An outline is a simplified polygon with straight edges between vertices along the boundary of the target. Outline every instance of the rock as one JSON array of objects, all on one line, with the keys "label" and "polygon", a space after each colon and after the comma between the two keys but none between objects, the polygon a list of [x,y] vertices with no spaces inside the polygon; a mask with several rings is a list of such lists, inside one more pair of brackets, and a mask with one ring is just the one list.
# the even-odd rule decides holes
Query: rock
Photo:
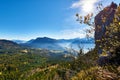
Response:
[{"label": "rock", "polygon": [[95,16],[95,39],[96,47],[99,51],[97,52],[101,54],[102,52],[102,48],[101,50],[100,44],[103,44],[101,46],[105,45],[104,44],[104,42],[102,42],[102,38],[105,37],[106,27],[107,26],[111,25],[109,24],[113,22],[114,15],[115,13],[115,9],[117,9],[117,3],[116,5],[113,1],[111,4],[111,5],[105,8],[101,11]]}]

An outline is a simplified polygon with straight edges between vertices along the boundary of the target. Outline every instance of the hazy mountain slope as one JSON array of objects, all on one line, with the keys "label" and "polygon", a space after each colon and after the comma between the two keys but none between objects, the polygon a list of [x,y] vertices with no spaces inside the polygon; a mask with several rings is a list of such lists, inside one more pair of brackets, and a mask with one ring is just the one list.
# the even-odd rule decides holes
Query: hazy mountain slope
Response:
[{"label": "hazy mountain slope", "polygon": [[24,43],[27,41],[21,40],[11,40],[14,42],[19,44]]},{"label": "hazy mountain slope", "polygon": [[32,47],[35,48],[42,48],[52,50],[65,50],[65,47],[71,47],[69,46],[76,44],[74,45],[79,44],[80,44],[83,43],[81,44],[87,43],[85,44],[92,43],[94,44],[94,39],[93,38],[89,39],[85,38],[79,39],[81,38],[67,39],[54,39],[46,37],[41,38],[43,37],[39,38],[38,38],[30,40],[24,44],[21,45]]},{"label": "hazy mountain slope", "polygon": [[0,49],[14,49],[12,48],[16,49],[21,47],[16,43],[8,40],[7,40],[0,40]]},{"label": "hazy mountain slope", "polygon": [[37,38],[33,40],[31,40],[27,42],[24,44],[22,45],[28,46],[34,48],[40,48],[52,50],[64,50],[61,46],[57,44],[57,40],[45,37],[41,38]]}]

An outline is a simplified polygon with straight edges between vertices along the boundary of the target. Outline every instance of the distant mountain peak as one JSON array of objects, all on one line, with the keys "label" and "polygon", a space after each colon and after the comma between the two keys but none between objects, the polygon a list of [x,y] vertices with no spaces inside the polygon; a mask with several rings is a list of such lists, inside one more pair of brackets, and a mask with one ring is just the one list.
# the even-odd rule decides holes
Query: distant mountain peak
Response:
[{"label": "distant mountain peak", "polygon": [[33,39],[29,41],[24,44],[22,45],[24,45],[35,48],[40,48],[52,50],[64,50],[66,46],[68,46],[70,44],[78,44],[82,42],[83,43],[94,43],[94,39],[89,40],[85,38],[80,39],[82,38],[67,39],[55,39],[47,37],[39,37],[35,39]]},{"label": "distant mountain peak", "polygon": [[56,41],[56,39],[54,39],[46,37],[40,37],[36,38],[34,41],[33,39],[33,43],[39,43],[37,42],[42,43],[55,43]]}]

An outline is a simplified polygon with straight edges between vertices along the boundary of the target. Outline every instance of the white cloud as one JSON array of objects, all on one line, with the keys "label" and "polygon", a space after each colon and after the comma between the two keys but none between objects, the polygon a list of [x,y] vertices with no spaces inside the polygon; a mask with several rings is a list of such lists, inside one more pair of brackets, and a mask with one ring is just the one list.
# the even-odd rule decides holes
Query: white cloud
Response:
[{"label": "white cloud", "polygon": [[94,12],[95,8],[95,4],[101,0],[80,0],[78,1],[73,3],[71,7],[72,8],[76,8],[80,9],[80,14],[83,14],[81,15],[86,14],[93,12]]},{"label": "white cloud", "polygon": [[[69,28],[71,23],[72,24],[73,24],[71,28],[66,30],[62,31],[63,37],[68,39],[71,38],[76,38],[77,37],[82,38],[86,37],[86,33],[85,30],[91,28],[86,25],[82,24],[82,26],[78,21],[77,23],[76,18],[75,14],[77,13],[74,13],[74,17],[72,14],[71,17],[67,19],[68,24],[69,22]],[[72,10],[73,9],[78,9],[78,11],[81,16],[85,16],[86,14],[95,12],[96,6],[96,4],[100,1],[102,0],[79,0],[75,2],[71,5]],[[94,32],[93,34],[89,34],[92,38],[94,36]]]},{"label": "white cloud", "polygon": [[[59,36],[56,38],[62,39],[63,38],[65,39],[78,38],[76,37],[81,38],[85,38],[86,37],[86,33],[85,30],[91,28],[89,26],[82,24],[81,24],[75,20],[77,19],[75,15],[76,13],[72,14],[65,20],[66,23],[64,25],[65,29],[60,32],[59,32],[61,36]],[[79,0],[75,2],[71,5],[72,10],[73,9],[78,9],[78,12],[83,16],[89,13],[94,12],[96,7],[95,7],[98,2],[102,0]],[[94,32],[93,34],[89,34],[92,38],[94,36]]]},{"label": "white cloud", "polygon": [[78,29],[68,29],[64,30],[60,32],[62,36],[58,37],[61,38],[67,39],[76,38],[85,38],[86,36],[86,35],[84,31],[85,30]]}]

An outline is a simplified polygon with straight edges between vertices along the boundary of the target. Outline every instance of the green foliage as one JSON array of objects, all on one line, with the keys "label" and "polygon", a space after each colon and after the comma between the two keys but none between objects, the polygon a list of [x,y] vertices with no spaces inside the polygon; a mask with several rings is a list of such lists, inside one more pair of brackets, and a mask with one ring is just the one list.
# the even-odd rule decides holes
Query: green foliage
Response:
[{"label": "green foliage", "polygon": [[47,60],[39,55],[31,54],[23,54],[19,53],[17,54],[0,54],[0,69],[1,75],[0,76],[1,78],[0,79],[5,78],[8,80],[11,79],[9,80],[14,80],[15,79],[16,80],[23,74],[29,70],[29,69],[39,67],[37,66],[41,67],[45,67],[47,65],[45,63],[46,61]]},{"label": "green foliage", "polygon": [[48,54],[50,54],[49,52],[44,50],[45,51],[41,50],[31,49],[22,50],[22,51],[18,49],[19,50],[15,50],[16,52],[17,53],[5,54],[7,53],[1,54],[0,55],[0,80],[32,80],[30,79],[34,80],[38,79],[39,80],[53,80],[53,78],[58,78],[62,80],[63,80],[63,74],[64,74],[66,73],[62,73],[67,71],[68,68],[69,70],[70,64],[69,66],[70,60],[71,59],[64,58],[63,55],[61,55],[52,53],[52,55],[54,54],[54,56],[53,57]]}]

